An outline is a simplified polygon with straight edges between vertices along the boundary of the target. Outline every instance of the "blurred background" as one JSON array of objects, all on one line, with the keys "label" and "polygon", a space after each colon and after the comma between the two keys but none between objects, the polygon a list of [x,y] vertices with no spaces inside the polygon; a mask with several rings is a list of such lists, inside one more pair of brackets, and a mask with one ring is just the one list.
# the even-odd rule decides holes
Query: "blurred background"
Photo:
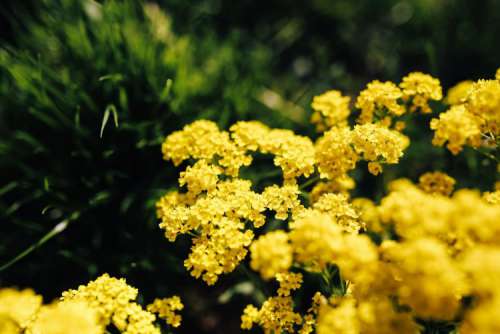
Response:
[{"label": "blurred background", "polygon": [[[500,64],[500,1],[436,0],[377,1],[323,0],[300,1],[284,0],[252,1],[205,0],[131,1],[51,0],[3,1],[0,11],[0,286],[32,287],[49,301],[63,290],[85,283],[104,272],[124,277],[141,291],[141,298],[149,303],[153,298],[179,294],[185,300],[184,323],[177,333],[239,333],[239,316],[245,304],[252,301],[254,293],[245,273],[238,271],[226,276],[213,288],[188,276],[183,267],[190,241],[182,238],[171,245],[157,227],[154,202],[169,189],[175,187],[177,170],[161,159],[160,144],[167,134],[198,118],[213,119],[224,129],[237,120],[257,119],[271,126],[289,128],[303,134],[316,136],[309,122],[311,97],[330,89],[339,89],[354,97],[371,79],[398,81],[410,71],[424,71],[440,79],[445,89],[464,79],[491,78]],[[477,187],[488,191],[494,181],[496,166],[468,149],[454,159],[445,149],[432,147],[428,123],[431,116],[422,116],[408,131],[413,143],[400,165],[390,168],[378,178],[359,170],[354,176],[359,185],[354,195],[380,198],[388,181],[403,175],[414,180],[425,171],[440,169],[459,179],[458,187]],[[435,105],[435,110],[444,110],[445,106]]]}]

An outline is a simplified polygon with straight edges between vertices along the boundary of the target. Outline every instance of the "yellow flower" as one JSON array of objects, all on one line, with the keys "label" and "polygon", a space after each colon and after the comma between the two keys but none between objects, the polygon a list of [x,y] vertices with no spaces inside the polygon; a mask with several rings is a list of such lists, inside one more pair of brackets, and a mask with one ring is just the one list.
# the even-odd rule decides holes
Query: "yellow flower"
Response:
[{"label": "yellow flower", "polygon": [[359,157],[351,145],[352,139],[351,131],[347,128],[333,128],[326,132],[323,137],[319,138],[315,145],[316,159],[318,170],[322,178],[333,179],[344,176],[349,171],[354,169],[359,158]]},{"label": "yellow flower", "polygon": [[173,297],[161,299],[155,299],[152,304],[147,305],[147,310],[153,313],[157,313],[160,318],[165,319],[167,323],[173,327],[179,327],[182,319],[180,315],[175,313],[175,311],[181,311],[184,307],[179,296],[173,296]]},{"label": "yellow flower", "polygon": [[66,302],[74,301],[87,303],[93,309],[97,312],[99,319],[99,323],[103,326],[107,326],[111,321],[115,313],[121,311],[137,298],[138,290],[128,285],[124,279],[118,279],[111,277],[107,274],[104,274],[95,280],[90,282],[86,285],[82,285],[76,290],[70,290],[63,292],[61,299]]},{"label": "yellow flower", "polygon": [[292,229],[289,236],[294,254],[294,258],[297,262],[305,265],[315,271],[321,271],[329,264],[335,262],[335,250],[339,247],[342,240],[341,236],[342,232],[342,228],[332,220],[331,216],[326,214],[314,211],[309,211],[291,224]]},{"label": "yellow flower", "polygon": [[255,306],[251,305],[247,305],[243,312],[243,314],[241,317],[241,329],[246,329],[248,330],[252,328],[254,323],[257,323],[259,320],[259,311]]},{"label": "yellow flower", "polygon": [[292,249],[290,245],[287,233],[278,229],[277,231],[271,231],[255,240],[250,247],[251,257],[250,267],[254,270],[259,271],[262,277],[267,280],[276,276],[276,274],[287,271],[292,264]]},{"label": "yellow flower", "polygon": [[[357,154],[363,157],[363,159],[372,162],[380,162],[390,164],[394,164],[399,162],[399,159],[403,154],[404,149],[409,145],[409,139],[405,136],[395,130],[391,130],[376,124],[366,124],[355,126],[352,132],[352,144]],[[382,166],[372,166],[369,171],[373,173],[378,173]]]},{"label": "yellow flower", "polygon": [[262,143],[269,134],[271,130],[270,128],[260,122],[256,121],[241,121],[236,123],[230,127],[231,137],[237,146],[245,148],[247,150],[253,151],[257,151],[261,148]]},{"label": "yellow flower", "polygon": [[369,83],[366,89],[362,91],[357,98],[355,106],[361,110],[361,113],[357,121],[361,124],[364,124],[373,122],[374,115],[381,119],[386,111],[387,112],[392,115],[396,116],[400,116],[405,112],[405,108],[397,102],[402,96],[402,91],[393,82],[381,82],[376,80]]},{"label": "yellow flower", "polygon": [[343,175],[332,180],[325,182],[320,182],[316,183],[310,193],[310,199],[312,203],[315,203],[323,194],[328,193],[341,193],[349,197],[349,191],[355,188],[355,183],[354,179],[347,175]]},{"label": "yellow flower", "polygon": [[118,329],[124,333],[131,334],[161,334],[160,329],[154,325],[155,315],[145,310],[137,303],[129,303],[122,308],[117,309],[113,315],[113,323],[116,327]]},{"label": "yellow flower", "polygon": [[302,274],[298,273],[292,273],[286,272],[288,273],[278,273],[276,276],[277,282],[278,280],[280,286],[277,292],[279,296],[290,296],[290,291],[295,290],[300,288],[303,281]]},{"label": "yellow flower", "polygon": [[487,246],[481,245],[467,251],[461,259],[460,265],[466,276],[469,282],[472,294],[482,300],[489,300],[494,297],[496,298],[500,298],[500,287],[498,283],[500,279],[500,248],[496,246]]},{"label": "yellow flower", "polygon": [[327,214],[331,216],[333,221],[340,225],[345,232],[356,233],[365,226],[359,221],[357,213],[348,201],[348,197],[342,194],[326,193],[319,198],[317,202],[313,204],[313,209],[319,212]]},{"label": "yellow flower", "polygon": [[347,118],[349,117],[350,111],[349,107],[350,97],[346,96],[342,96],[341,92],[336,90],[331,90],[314,97],[311,105],[314,111],[310,121],[315,124],[318,132],[322,132],[332,127],[342,127],[347,125]]},{"label": "yellow flower", "polygon": [[411,100],[411,105],[410,110],[415,112],[418,108],[423,113],[431,113],[432,111],[428,104],[429,100],[442,100],[442,89],[439,80],[429,75],[419,72],[412,72],[403,78],[400,87],[402,90],[404,100]]},{"label": "yellow flower", "polygon": [[298,197],[300,191],[297,185],[287,185],[280,187],[274,185],[264,189],[263,196],[267,208],[276,212],[275,218],[281,220],[285,220],[288,218],[289,212],[293,214],[293,213],[302,209],[302,206]]},{"label": "yellow flower", "polygon": [[179,181],[179,185],[182,186],[187,185],[188,191],[190,196],[195,196],[199,194],[204,191],[210,191],[214,190],[216,186],[218,181],[218,177],[222,172],[221,168],[217,166],[213,165],[209,165],[205,160],[200,160],[192,166],[188,166],[185,171],[180,173]]},{"label": "yellow flower", "polygon": [[496,136],[500,135],[500,80],[479,80],[478,82],[474,83],[466,99],[466,109],[472,114],[478,117],[483,132],[490,132]]},{"label": "yellow flower", "polygon": [[320,308],[317,323],[317,334],[329,334],[333,333],[344,334],[356,334],[360,333],[360,324],[357,315],[355,300],[351,298],[344,298],[334,302],[334,306],[328,305],[324,305]]},{"label": "yellow flower", "polygon": [[5,334],[21,334],[21,329],[17,322],[7,315],[3,313],[0,313],[0,333]]},{"label": "yellow flower", "polygon": [[367,230],[379,233],[383,231],[382,225],[380,221],[379,214],[376,206],[374,202],[367,198],[356,198],[352,200],[352,204],[353,208],[357,211],[361,223],[366,226]]},{"label": "yellow flower", "polygon": [[453,178],[444,173],[440,172],[429,172],[424,174],[419,177],[419,187],[424,191],[428,193],[433,194],[437,193],[445,196],[449,196],[453,191],[454,186],[456,182]]},{"label": "yellow flower", "polygon": [[193,239],[193,245],[191,248],[191,252],[188,257],[184,262],[185,267],[191,271],[191,275],[197,278],[201,276],[208,285],[214,285],[220,274],[232,272],[236,267],[245,257],[248,251],[247,248],[250,244],[253,238],[253,232],[250,230],[243,231],[244,227],[244,223],[224,217],[206,226],[206,231],[200,236]]},{"label": "yellow flower", "polygon": [[36,295],[34,291],[30,289],[25,289],[20,291],[10,288],[5,288],[0,290],[0,316],[9,318],[15,322],[15,324],[21,328],[25,328],[33,318],[41,306],[42,302],[42,296]]},{"label": "yellow flower", "polygon": [[493,204],[500,205],[500,190],[498,190],[491,192],[487,192],[483,194],[483,196],[484,200],[490,204]]},{"label": "yellow flower", "polygon": [[267,299],[263,304],[258,313],[257,323],[263,328],[266,333],[281,333],[284,331],[289,332],[293,332],[294,325],[299,325],[302,321],[300,314],[293,311],[293,301],[291,297],[275,296]]},{"label": "yellow flower", "polygon": [[464,334],[486,333],[491,334],[500,332],[500,322],[497,320],[500,319],[500,298],[497,297],[491,300],[478,303],[478,304],[465,314],[465,318],[459,328],[459,333]]},{"label": "yellow flower", "polygon": [[448,90],[447,95],[444,101],[445,102],[450,105],[456,105],[461,104],[466,101],[465,100],[469,92],[473,85],[473,81],[468,80],[460,82],[459,83],[452,87]]},{"label": "yellow flower", "polygon": [[88,306],[87,302],[77,301],[68,301],[66,302],[60,302],[50,305],[42,307],[35,320],[28,330],[29,334],[65,334],[69,333],[94,334],[104,334],[104,329],[99,324],[99,320],[98,315],[94,309]]},{"label": "yellow flower", "polygon": [[167,137],[162,145],[163,156],[165,160],[172,160],[175,165],[179,165],[183,161],[190,158],[211,162],[213,159],[218,158],[218,164],[223,167],[228,175],[235,176],[238,174],[240,167],[250,165],[252,158],[245,154],[245,150],[239,147],[231,141],[229,133],[220,131],[215,123],[205,120],[198,120],[189,125],[185,126],[183,130],[174,132]]},{"label": "yellow flower", "polygon": [[473,147],[478,147],[480,144],[480,136],[481,132],[479,123],[477,117],[467,111],[464,105],[457,105],[451,107],[449,110],[439,115],[439,119],[433,118],[430,124],[431,129],[435,131],[433,140],[432,141],[433,145],[441,146],[448,141],[447,148],[454,154],[458,154],[462,149],[464,145],[469,145]]},{"label": "yellow flower", "polygon": [[386,249],[385,258],[390,261],[393,272],[399,284],[397,295],[400,303],[411,307],[417,316],[425,318],[447,320],[453,319],[461,305],[461,298],[467,293],[467,287],[464,275],[450,257],[445,246],[434,239],[421,238],[395,245]]}]

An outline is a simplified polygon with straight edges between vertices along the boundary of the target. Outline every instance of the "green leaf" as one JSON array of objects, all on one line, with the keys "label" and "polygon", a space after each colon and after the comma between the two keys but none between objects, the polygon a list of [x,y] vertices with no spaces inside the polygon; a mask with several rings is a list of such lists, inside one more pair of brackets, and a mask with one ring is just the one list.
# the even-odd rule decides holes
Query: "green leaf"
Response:
[{"label": "green leaf", "polygon": [[45,177],[43,181],[44,189],[45,191],[49,192],[50,190],[50,186],[49,181],[47,177]]},{"label": "green leaf", "polygon": [[110,113],[113,115],[113,119],[114,121],[115,127],[118,127],[118,116],[116,108],[113,104],[109,105],[108,105],[104,113],[101,127],[100,134],[100,138],[102,138],[104,129],[109,119]]},{"label": "green leaf", "polygon": [[15,181],[13,181],[0,188],[0,196],[4,195],[5,194],[13,189],[17,186],[17,182]]},{"label": "green leaf", "polygon": [[165,84],[160,96],[160,100],[164,102],[167,101],[170,96],[170,94],[173,82],[170,78],[166,80]]},{"label": "green leaf", "polygon": [[104,129],[108,121],[109,117],[109,109],[108,107],[105,111],[102,122],[100,133],[100,138],[102,138]]}]

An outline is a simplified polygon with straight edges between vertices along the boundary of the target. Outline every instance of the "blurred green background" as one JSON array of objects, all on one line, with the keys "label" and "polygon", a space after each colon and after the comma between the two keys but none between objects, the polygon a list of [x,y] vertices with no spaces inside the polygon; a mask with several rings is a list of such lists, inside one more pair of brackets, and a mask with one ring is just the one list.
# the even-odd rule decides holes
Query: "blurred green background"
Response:
[{"label": "blurred green background", "polygon": [[[176,185],[176,169],[161,159],[160,143],[167,134],[198,118],[209,118],[225,128],[238,119],[258,119],[271,126],[290,128],[302,134],[316,135],[308,123],[311,97],[333,87],[353,96],[373,79],[398,81],[410,71],[425,71],[440,79],[445,89],[463,79],[491,78],[500,64],[500,1],[436,0],[326,1],[174,0],[150,2],[141,1],[35,0],[29,1],[4,1],[0,10],[0,262],[0,286],[30,286],[50,300],[63,290],[82,284],[104,272],[123,277],[141,290],[144,301],[177,293],[185,300],[184,324],[178,333],[238,333],[240,312],[251,299],[246,288],[228,289],[247,278],[241,271],[225,276],[217,286],[208,288],[188,275],[181,264],[189,248],[188,239],[169,244],[157,227],[154,205],[157,198]],[[380,198],[388,181],[402,175],[415,179],[423,172],[441,168],[459,179],[459,187],[477,187],[487,191],[494,182],[496,166],[470,149],[454,158],[446,150],[430,146],[429,116],[421,117],[407,131],[414,142],[400,165],[389,168],[380,178],[369,175],[363,169],[354,175],[359,185],[355,194]],[[11,261],[28,248],[26,256]]]}]

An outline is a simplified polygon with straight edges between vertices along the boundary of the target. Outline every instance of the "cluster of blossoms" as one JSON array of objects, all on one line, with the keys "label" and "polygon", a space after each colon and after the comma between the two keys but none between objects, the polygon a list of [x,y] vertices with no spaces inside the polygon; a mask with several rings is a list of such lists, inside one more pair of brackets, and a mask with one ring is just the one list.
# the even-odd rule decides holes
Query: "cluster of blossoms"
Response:
[{"label": "cluster of blossoms", "polygon": [[[297,135],[288,130],[271,129],[259,122],[239,122],[232,126],[228,132],[219,130],[213,122],[201,120],[193,123],[167,137],[162,147],[164,158],[178,165],[185,161],[192,162],[180,173],[179,185],[186,188],[184,192],[175,191],[167,194],[157,202],[157,213],[166,236],[171,241],[175,241],[178,235],[188,233],[193,235],[193,246],[185,264],[194,277],[201,277],[209,284],[215,284],[220,274],[232,272],[244,258],[254,237],[253,228],[260,228],[265,224],[267,212],[273,211],[276,220],[285,220],[305,209],[299,198],[300,191],[297,180],[308,177],[315,173],[332,184],[349,177],[345,174],[354,168],[359,159],[369,161],[369,170],[376,175],[382,170],[381,163],[397,163],[408,143],[407,136],[376,123],[358,125],[351,130],[348,126],[332,128],[314,143],[309,138]],[[261,193],[253,191],[251,181],[238,177],[241,167],[250,166],[255,153],[273,155],[275,166],[279,167],[283,176],[283,184],[267,186]],[[330,211],[337,206],[348,205],[340,199],[325,198],[317,200],[316,209],[320,211]],[[352,228],[353,223],[347,219],[340,219],[341,223]],[[345,215],[355,216],[353,212]]]},{"label": "cluster of blossoms", "polygon": [[156,314],[172,327],[178,327],[182,318],[174,312],[184,308],[178,296],[162,299],[157,299],[145,309],[135,301],[139,291],[126,283],[124,279],[117,279],[105,274],[86,285],[81,286],[76,290],[70,290],[63,292],[60,300],[48,305],[43,305],[43,298],[30,289],[20,291],[10,288],[0,289],[0,334],[64,334],[68,333],[91,334],[101,334],[108,333],[106,329],[111,325],[121,333],[128,334],[161,334],[160,328],[156,323]]},{"label": "cluster of blossoms", "polygon": [[435,132],[433,142],[434,145],[441,146],[446,143],[447,148],[454,154],[458,154],[462,150],[464,146],[470,146],[476,149],[482,147],[488,149],[497,149],[500,141],[500,79],[497,71],[496,79],[486,80],[480,80],[476,82],[466,81],[459,83],[449,91],[446,100],[450,107],[447,111],[442,113],[436,118],[431,121],[431,127]]},{"label": "cluster of blossoms", "polygon": [[[418,111],[424,114],[432,112],[430,101],[442,100],[442,90],[438,79],[416,71],[403,78],[401,83],[373,81],[358,96],[351,111],[350,98],[335,89],[313,98],[311,120],[321,135],[314,141],[287,130],[271,129],[258,122],[239,122],[223,132],[211,121],[197,121],[168,136],[162,146],[164,158],[185,166],[179,177],[180,190],[168,193],[157,202],[157,213],[166,236],[172,242],[181,234],[191,234],[193,244],[185,265],[194,277],[201,277],[207,284],[215,284],[221,274],[232,272],[249,255],[249,265],[268,284],[278,281],[277,293],[256,305],[248,305],[243,311],[241,329],[250,329],[257,325],[266,333],[353,333],[419,333],[428,324],[460,329],[460,333],[500,333],[497,320],[500,303],[500,220],[500,191],[482,194],[474,190],[462,189],[454,192],[455,180],[443,172],[429,172],[422,175],[418,184],[402,179],[391,182],[387,195],[377,203],[367,198],[352,198],[350,192],[356,184],[349,174],[360,161],[367,161],[369,173],[376,175],[382,172],[382,164],[397,164],[410,140],[403,133],[405,120]],[[498,132],[497,80],[463,84],[451,90],[445,101],[475,119],[480,113],[484,122],[476,124],[480,134]],[[258,154],[270,155],[284,178],[281,184],[253,184],[239,173],[242,167],[249,167]],[[350,115],[356,111],[360,113],[353,127],[349,123]],[[469,131],[467,126],[448,125],[456,131]],[[322,282],[312,289],[303,282]],[[442,114],[439,122],[446,118],[447,112]]]}]

